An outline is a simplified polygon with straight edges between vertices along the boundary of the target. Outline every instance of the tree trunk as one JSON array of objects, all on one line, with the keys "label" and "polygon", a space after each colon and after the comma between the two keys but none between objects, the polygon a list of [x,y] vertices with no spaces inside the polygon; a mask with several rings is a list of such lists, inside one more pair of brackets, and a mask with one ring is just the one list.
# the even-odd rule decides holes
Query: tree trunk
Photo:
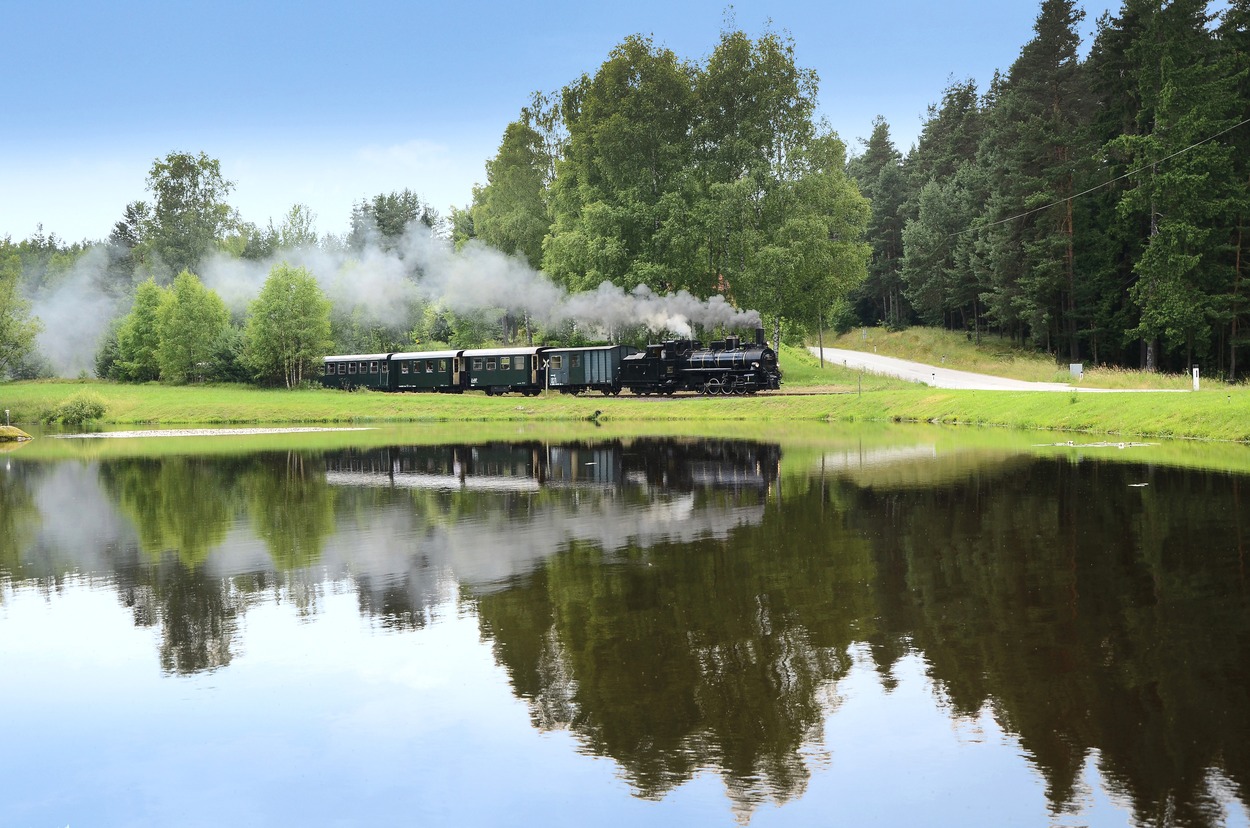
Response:
[{"label": "tree trunk", "polygon": [[1239,291],[1242,275],[1242,253],[1243,233],[1242,229],[1238,227],[1235,259],[1233,292],[1231,306],[1230,357],[1228,380],[1232,382],[1236,380],[1237,367],[1236,356],[1238,344],[1239,300]]}]

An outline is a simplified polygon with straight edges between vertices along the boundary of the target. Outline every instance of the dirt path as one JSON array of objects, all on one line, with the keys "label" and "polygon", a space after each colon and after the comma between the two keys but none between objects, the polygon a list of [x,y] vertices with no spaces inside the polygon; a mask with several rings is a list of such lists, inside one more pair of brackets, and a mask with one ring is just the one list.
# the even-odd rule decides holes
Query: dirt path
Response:
[{"label": "dirt path", "polygon": [[[1167,393],[1186,393],[1175,389],[1104,389],[1083,387],[1061,383],[1031,382],[951,369],[869,353],[840,349],[824,348],[824,359],[829,362],[863,370],[870,373],[894,377],[939,388],[977,390],[1032,391],[1096,393],[1134,393],[1146,390],[1155,390]],[[809,350],[816,356],[820,356],[820,349],[812,346]]]}]

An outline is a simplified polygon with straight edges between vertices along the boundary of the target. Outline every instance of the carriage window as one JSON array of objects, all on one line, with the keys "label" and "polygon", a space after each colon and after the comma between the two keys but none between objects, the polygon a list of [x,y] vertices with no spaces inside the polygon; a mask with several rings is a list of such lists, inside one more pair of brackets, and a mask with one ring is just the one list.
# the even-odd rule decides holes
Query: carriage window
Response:
[{"label": "carriage window", "polygon": [[355,374],[357,371],[357,363],[351,361],[348,365],[348,374]]},{"label": "carriage window", "polygon": [[447,369],[447,359],[440,359],[438,362],[438,370],[441,372],[445,372]]},{"label": "carriage window", "polygon": [[333,365],[329,363],[325,363],[323,367],[323,374],[328,375],[334,373],[334,369]]},{"label": "carriage window", "polygon": [[434,360],[427,360],[425,363],[425,373],[434,373]]},{"label": "carriage window", "polygon": [[483,366],[483,360],[480,358],[473,358],[472,366],[474,370],[482,370]]},{"label": "carriage window", "polygon": [[364,374],[368,372],[368,363],[365,361],[359,361],[358,373]]},{"label": "carriage window", "polygon": [[552,370],[561,370],[563,365],[563,356],[553,356],[551,360],[551,366]]},{"label": "carriage window", "polygon": [[381,373],[389,373],[389,360],[385,360],[381,362]]},{"label": "carriage window", "polygon": [[491,371],[496,370],[496,360],[493,358],[488,358],[486,365],[486,370]]},{"label": "carriage window", "polygon": [[571,357],[571,368],[579,368],[581,363],[579,354],[573,354]]},{"label": "carriage window", "polygon": [[339,363],[337,369],[339,375],[345,375],[348,371],[348,365],[345,363]]},{"label": "carriage window", "polygon": [[378,367],[378,361],[370,361],[370,373],[378,373],[379,368]]},{"label": "carriage window", "polygon": [[500,369],[507,369],[511,367],[511,357],[501,357],[500,360]]},{"label": "carriage window", "polygon": [[405,374],[409,373],[409,363],[406,361],[400,363],[401,369],[401,373]]}]

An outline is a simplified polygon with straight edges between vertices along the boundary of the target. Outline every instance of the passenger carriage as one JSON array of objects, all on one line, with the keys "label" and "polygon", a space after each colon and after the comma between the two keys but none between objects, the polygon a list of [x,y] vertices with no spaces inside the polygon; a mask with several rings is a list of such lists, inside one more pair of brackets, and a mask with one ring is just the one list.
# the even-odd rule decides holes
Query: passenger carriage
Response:
[{"label": "passenger carriage", "polygon": [[439,351],[395,353],[391,355],[390,388],[397,391],[458,392],[462,390],[461,382],[462,366],[460,350],[443,350]]},{"label": "passenger carriage", "polygon": [[348,389],[360,387],[378,390],[390,390],[390,353],[376,354],[329,356],[324,358],[322,382],[325,387]]},{"label": "passenger carriage", "polygon": [[484,390],[488,395],[499,395],[514,391],[530,396],[537,395],[544,388],[539,355],[543,348],[535,346],[518,348],[468,349],[460,352],[462,370],[460,387],[466,390]]}]

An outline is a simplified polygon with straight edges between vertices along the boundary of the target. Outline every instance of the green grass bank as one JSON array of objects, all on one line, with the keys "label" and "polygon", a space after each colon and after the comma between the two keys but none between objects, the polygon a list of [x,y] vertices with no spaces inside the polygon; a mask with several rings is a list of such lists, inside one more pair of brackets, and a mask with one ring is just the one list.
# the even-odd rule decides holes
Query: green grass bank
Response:
[{"label": "green grass bank", "polygon": [[819,364],[802,350],[785,348],[781,357],[786,380],[783,393],[734,398],[686,396],[659,398],[546,395],[541,397],[420,394],[264,389],[241,385],[209,386],[128,385],[77,380],[0,383],[0,409],[8,409],[14,425],[38,425],[77,395],[92,394],[104,403],[105,415],[85,428],[119,426],[418,423],[486,422],[507,423],[578,422],[665,423],[692,433],[715,433],[731,422],[923,422],[1107,435],[1116,438],[1176,438],[1250,442],[1250,390],[1243,386],[1208,386],[1196,393],[1058,393],[940,390]]}]

